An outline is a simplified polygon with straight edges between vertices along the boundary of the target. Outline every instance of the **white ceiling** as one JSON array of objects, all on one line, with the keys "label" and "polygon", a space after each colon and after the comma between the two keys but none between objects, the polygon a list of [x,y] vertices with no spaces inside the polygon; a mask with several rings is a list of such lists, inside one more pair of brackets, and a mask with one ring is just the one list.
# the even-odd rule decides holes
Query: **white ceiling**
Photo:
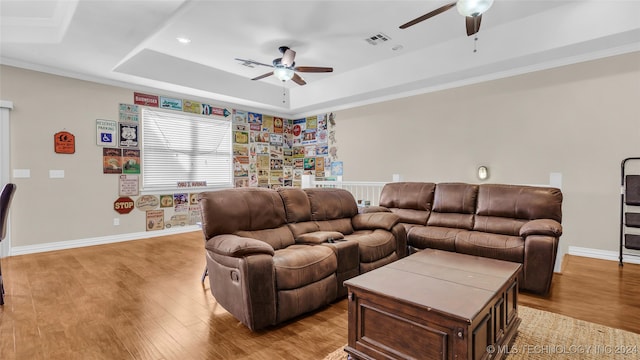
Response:
[{"label": "white ceiling", "polygon": [[[299,116],[451,87],[633,51],[640,51],[640,0],[497,0],[483,17],[477,43],[465,33],[464,19],[454,8],[403,31],[398,26],[445,4],[452,0],[392,1],[309,1],[101,0],[0,0],[0,62],[5,64],[164,94],[213,100],[282,115]],[[334,73],[301,73],[308,85],[300,86],[290,81],[283,84],[273,76],[257,81],[249,79],[270,71],[265,66],[246,67],[233,58],[249,59],[268,64],[280,55],[277,47],[287,45],[297,52],[296,65],[334,67]],[[364,40],[380,32],[391,39],[375,46]],[[191,38],[191,43],[184,45],[175,40],[179,36]]]}]

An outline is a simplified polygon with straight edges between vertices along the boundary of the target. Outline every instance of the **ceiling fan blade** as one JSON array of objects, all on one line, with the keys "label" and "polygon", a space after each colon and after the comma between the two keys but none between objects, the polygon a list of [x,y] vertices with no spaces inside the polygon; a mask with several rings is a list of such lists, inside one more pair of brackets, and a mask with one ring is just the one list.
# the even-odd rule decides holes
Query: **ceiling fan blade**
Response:
[{"label": "ceiling fan blade", "polygon": [[482,15],[481,14],[474,17],[466,17],[466,27],[467,35],[470,36],[478,32],[480,28],[481,19]]},{"label": "ceiling fan blade", "polygon": [[292,78],[293,81],[297,83],[297,84],[303,86],[301,85],[306,85],[306,83],[304,79],[297,74],[294,74],[294,76]]},{"label": "ceiling fan blade", "polygon": [[246,64],[252,64],[264,66],[271,67],[273,67],[273,65],[266,64],[251,60],[242,59],[238,58],[235,58],[235,60],[242,62]]},{"label": "ceiling fan blade", "polygon": [[296,53],[296,52],[292,50],[287,48],[284,53],[281,60],[281,64],[287,67],[291,67],[293,65]]},{"label": "ceiling fan blade", "polygon": [[428,13],[417,18],[404,24],[399,27],[401,29],[405,29],[430,18],[446,11],[450,9],[455,6],[456,6],[456,2],[452,2],[441,7]]},{"label": "ceiling fan blade", "polygon": [[302,66],[298,66],[300,67],[295,67],[294,70],[301,72],[317,73],[324,72],[333,72],[333,68],[329,67],[320,67]]},{"label": "ceiling fan blade", "polygon": [[256,77],[250,80],[259,80],[267,77],[273,75],[273,71],[266,73],[260,76]]}]

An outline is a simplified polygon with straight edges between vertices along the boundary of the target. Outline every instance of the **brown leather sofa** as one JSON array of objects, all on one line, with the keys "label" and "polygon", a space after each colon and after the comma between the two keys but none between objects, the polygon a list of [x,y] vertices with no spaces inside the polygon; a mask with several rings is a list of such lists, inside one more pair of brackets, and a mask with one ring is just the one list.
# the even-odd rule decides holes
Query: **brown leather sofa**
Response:
[{"label": "brown leather sofa", "polygon": [[379,207],[372,207],[366,212],[387,211],[397,214],[407,233],[409,252],[427,248],[437,249],[522,263],[523,267],[519,289],[546,295],[550,288],[559,240],[562,233],[561,219],[563,195],[558,188],[492,184],[440,183],[410,182],[387,183],[381,192]]},{"label": "brown leather sofa", "polygon": [[308,189],[284,188],[277,190],[258,188],[240,188],[201,193],[200,204],[202,214],[208,272],[213,295],[218,303],[249,328],[254,330],[277,324],[326,305],[347,294],[343,281],[406,256],[407,249],[405,227],[398,223],[400,217],[391,213],[359,214],[355,199],[348,191],[340,189]]}]

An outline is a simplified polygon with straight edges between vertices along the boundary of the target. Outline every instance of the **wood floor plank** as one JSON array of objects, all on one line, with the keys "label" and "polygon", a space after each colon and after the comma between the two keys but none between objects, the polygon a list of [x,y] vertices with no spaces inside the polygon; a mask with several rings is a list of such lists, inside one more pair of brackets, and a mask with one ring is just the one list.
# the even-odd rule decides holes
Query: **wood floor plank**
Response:
[{"label": "wood floor plank", "polygon": [[[319,359],[347,342],[347,300],[343,299],[320,310],[268,329],[252,332],[222,308],[210,294],[208,279],[203,286],[200,280],[205,262],[202,232],[197,232],[46,253],[18,256],[1,259],[6,291],[6,304],[0,308],[0,359],[106,359],[201,360],[216,359]],[[627,264],[621,269],[616,262],[566,256],[563,273],[554,275],[551,294],[545,297],[521,293],[519,299],[521,304],[605,325],[640,333],[640,265]]]},{"label": "wood floor plank", "polygon": [[626,264],[620,268],[618,262],[574,256],[567,256],[563,265],[563,274],[554,274],[550,295],[546,297],[537,296],[529,294],[521,294],[519,299],[520,303],[527,306],[561,314],[580,319],[630,331],[640,333],[640,277],[640,264]]}]

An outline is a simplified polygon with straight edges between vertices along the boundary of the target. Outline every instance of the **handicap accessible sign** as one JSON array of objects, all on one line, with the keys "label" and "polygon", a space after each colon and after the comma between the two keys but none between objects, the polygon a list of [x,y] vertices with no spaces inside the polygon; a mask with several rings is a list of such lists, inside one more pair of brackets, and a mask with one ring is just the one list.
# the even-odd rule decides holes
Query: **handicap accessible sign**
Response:
[{"label": "handicap accessible sign", "polygon": [[97,119],[96,122],[97,146],[116,146],[117,144],[116,138],[117,128],[117,121]]}]

